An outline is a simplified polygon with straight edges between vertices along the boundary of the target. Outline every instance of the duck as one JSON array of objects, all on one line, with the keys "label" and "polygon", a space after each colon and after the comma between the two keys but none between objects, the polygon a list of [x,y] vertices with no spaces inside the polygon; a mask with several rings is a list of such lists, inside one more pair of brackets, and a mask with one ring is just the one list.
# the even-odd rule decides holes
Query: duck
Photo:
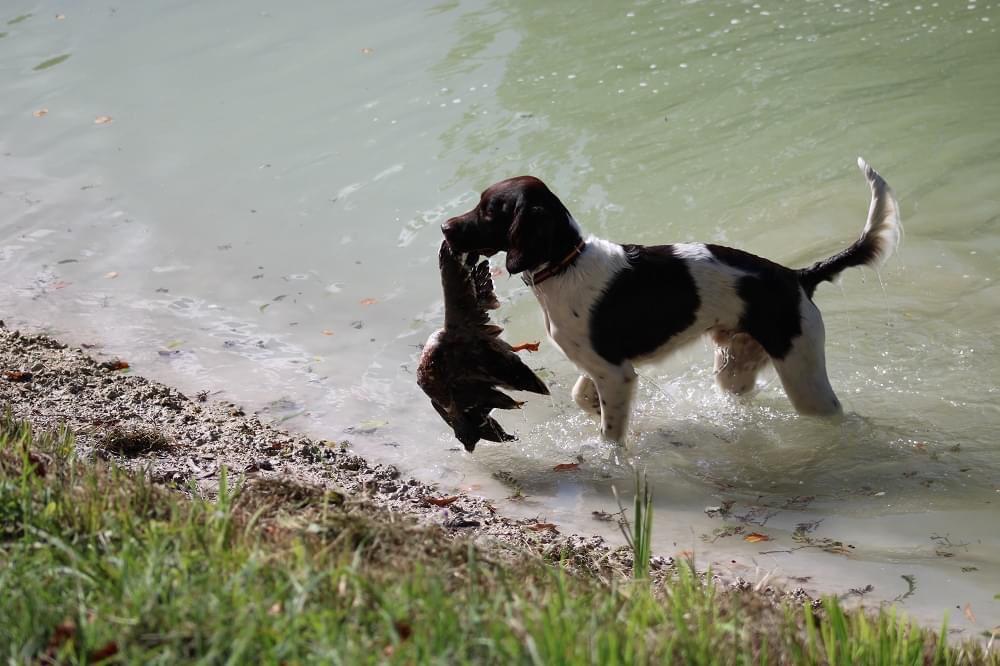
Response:
[{"label": "duck", "polygon": [[549,388],[517,355],[517,351],[538,349],[535,343],[513,346],[500,337],[503,329],[491,321],[489,311],[499,307],[487,259],[477,263],[480,255],[473,253],[453,253],[447,241],[442,241],[439,251],[439,265],[444,298],[444,326],[430,335],[422,350],[417,372],[417,382],[443,420],[453,429],[455,436],[468,452],[473,452],[478,441],[505,442],[517,440],[489,415],[493,409],[519,409],[524,403],[502,392],[499,388],[549,395]]}]

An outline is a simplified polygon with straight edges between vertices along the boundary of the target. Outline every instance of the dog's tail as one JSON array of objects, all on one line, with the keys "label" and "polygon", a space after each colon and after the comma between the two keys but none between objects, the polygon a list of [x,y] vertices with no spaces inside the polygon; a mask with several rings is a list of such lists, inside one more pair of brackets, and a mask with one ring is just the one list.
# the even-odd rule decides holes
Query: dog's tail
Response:
[{"label": "dog's tail", "polygon": [[831,281],[845,269],[856,266],[866,265],[874,269],[879,267],[892,255],[899,243],[902,232],[898,203],[889,185],[865,160],[859,157],[858,164],[869,183],[872,194],[866,225],[859,239],[846,249],[807,268],[797,271],[800,283],[810,299],[818,284],[825,281]]}]

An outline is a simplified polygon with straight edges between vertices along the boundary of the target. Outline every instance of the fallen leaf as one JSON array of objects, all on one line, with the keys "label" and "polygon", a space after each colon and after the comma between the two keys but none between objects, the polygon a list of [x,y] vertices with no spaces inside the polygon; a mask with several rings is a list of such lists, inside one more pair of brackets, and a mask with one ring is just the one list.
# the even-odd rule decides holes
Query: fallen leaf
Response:
[{"label": "fallen leaf", "polygon": [[394,623],[394,627],[401,640],[406,640],[410,638],[413,632],[412,626],[407,622],[402,620],[398,620]]},{"label": "fallen leaf", "polygon": [[118,358],[101,363],[101,367],[113,371],[128,369],[131,366],[125,361]]},{"label": "fallen leaf", "polygon": [[553,467],[553,471],[559,472],[575,470],[579,467],[580,463],[575,462],[573,463],[564,463],[558,464]]},{"label": "fallen leaf", "polygon": [[112,117],[105,115],[95,117],[94,124],[101,125],[108,124],[112,122]]},{"label": "fallen leaf", "polygon": [[744,540],[752,543],[767,541],[771,541],[771,537],[767,535],[755,532],[745,535]]},{"label": "fallen leaf", "polygon": [[322,334],[326,336],[330,336],[335,335],[333,331],[329,329],[323,329]]},{"label": "fallen leaf", "polygon": [[45,477],[47,473],[47,463],[51,462],[50,458],[42,454],[34,453],[28,453],[28,461],[31,466],[31,471],[38,476]]},{"label": "fallen leaf", "polygon": [[376,303],[378,301],[374,298],[372,298],[368,297],[370,298],[365,298],[360,300],[360,304],[366,306],[372,305]]},{"label": "fallen leaf", "polygon": [[432,497],[424,497],[424,502],[428,504],[441,507],[448,506],[456,501],[460,496],[449,496],[447,497],[436,498]]},{"label": "fallen leaf", "polygon": [[66,18],[64,14],[58,14],[55,16],[56,20],[63,20]]},{"label": "fallen leaf", "polygon": [[361,50],[361,54],[366,55],[371,55],[374,51],[374,49],[367,47],[363,47]]},{"label": "fallen leaf", "polygon": [[63,281],[58,281],[52,285],[56,289],[62,289],[67,287],[71,285],[72,284],[71,282]]},{"label": "fallen leaf", "polygon": [[348,432],[363,434],[374,434],[378,429],[388,425],[388,421],[380,420],[373,420],[375,419],[361,422],[356,426],[348,427]]},{"label": "fallen leaf", "polygon": [[556,525],[552,523],[535,523],[537,524],[526,525],[527,529],[538,532],[543,531],[549,531],[556,532],[558,531]]},{"label": "fallen leaf", "polygon": [[10,381],[15,382],[27,382],[31,381],[33,377],[32,373],[18,370],[12,371],[4,371],[4,377]]},{"label": "fallen leaf", "polygon": [[512,346],[512,350],[516,352],[525,351],[531,352],[535,352],[539,351],[540,342],[525,342],[527,343],[522,343]]},{"label": "fallen leaf", "polygon": [[57,56],[44,61],[33,68],[34,71],[39,71],[47,69],[63,62],[69,58],[71,54],[62,54],[64,55]]},{"label": "fallen leaf", "polygon": [[55,627],[51,636],[47,644],[47,653],[51,654],[54,656],[57,652],[66,642],[75,637],[77,629],[74,621],[70,619],[66,619]]},{"label": "fallen leaf", "polygon": [[88,652],[87,657],[87,661],[90,663],[97,663],[113,656],[117,654],[119,650],[117,643],[113,641],[110,641],[98,649]]},{"label": "fallen leaf", "polygon": [[45,116],[49,113],[47,108],[42,108],[33,112],[33,116],[37,118],[40,118]]},{"label": "fallen leaf", "polygon": [[963,613],[968,620],[976,625],[977,620],[970,603],[967,603],[963,609]]},{"label": "fallen leaf", "polygon": [[116,271],[112,271],[107,273],[103,276],[107,279],[114,279],[118,277],[119,273]]}]

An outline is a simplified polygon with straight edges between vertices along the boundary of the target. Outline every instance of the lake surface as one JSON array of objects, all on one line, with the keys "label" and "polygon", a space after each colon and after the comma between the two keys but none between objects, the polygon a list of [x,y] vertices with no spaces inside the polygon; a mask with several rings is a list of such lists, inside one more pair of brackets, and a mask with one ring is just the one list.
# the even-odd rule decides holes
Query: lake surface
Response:
[{"label": "lake surface", "polygon": [[[612,486],[630,499],[634,465],[647,472],[655,495],[654,549],[759,582],[766,579],[844,595],[873,586],[866,600],[896,600],[914,616],[937,623],[944,612],[968,637],[1000,623],[1000,367],[997,325],[1000,312],[1000,6],[995,2],[683,2],[582,5],[568,2],[355,3],[93,2],[84,5],[6,0],[0,18],[0,313],[8,325],[44,330],[125,358],[144,375],[239,402],[286,426],[337,441],[425,480],[494,497],[505,512],[557,522],[562,532],[599,533],[621,541],[614,523],[595,520],[592,511],[616,512]],[[464,453],[414,384],[420,345],[443,321],[436,253],[441,221],[472,206],[482,188],[504,177],[531,172],[547,181],[587,231],[622,242],[714,241],[800,267],[844,248],[863,228],[870,193],[854,162],[861,154],[883,173],[901,201],[905,234],[899,254],[879,274],[855,269],[816,293],[826,321],[829,373],[848,415],[839,424],[796,417],[772,373],[753,400],[739,404],[715,392],[708,344],[696,344],[663,364],[642,369],[631,462],[598,441],[596,425],[568,397],[576,372],[549,344],[526,359],[551,384],[552,398],[530,397],[526,409],[497,417],[520,441]],[[500,319],[511,343],[544,339],[540,308],[518,279],[499,275]],[[554,472],[554,465],[581,460],[578,470]]]}]

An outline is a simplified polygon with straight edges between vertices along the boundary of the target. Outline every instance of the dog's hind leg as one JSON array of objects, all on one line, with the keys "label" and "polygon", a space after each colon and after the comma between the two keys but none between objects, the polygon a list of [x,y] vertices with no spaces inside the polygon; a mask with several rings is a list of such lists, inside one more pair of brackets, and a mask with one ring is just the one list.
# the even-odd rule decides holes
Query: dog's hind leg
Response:
[{"label": "dog's hind leg", "polygon": [[724,390],[735,395],[742,395],[751,391],[755,386],[757,374],[768,363],[769,358],[763,347],[748,334],[740,332],[730,334],[720,332],[712,335],[716,345],[714,369],[717,384]]},{"label": "dog's hind leg", "polygon": [[582,374],[574,385],[572,392],[572,397],[581,409],[589,414],[600,417],[601,413],[600,398],[598,394],[597,388],[593,381],[589,376]]},{"label": "dog's hind leg", "polygon": [[825,336],[823,322],[818,308],[809,300],[803,297],[801,305],[802,334],[792,341],[792,347],[783,358],[772,358],[773,363],[789,399],[798,413],[808,415],[829,416],[841,413],[842,407],[830,384],[825,367]]}]

